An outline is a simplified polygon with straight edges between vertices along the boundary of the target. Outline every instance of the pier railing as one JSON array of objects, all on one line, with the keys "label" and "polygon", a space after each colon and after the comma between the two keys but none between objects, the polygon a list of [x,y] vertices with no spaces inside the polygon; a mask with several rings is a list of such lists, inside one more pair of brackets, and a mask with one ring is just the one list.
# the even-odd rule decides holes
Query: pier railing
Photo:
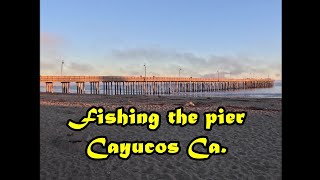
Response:
[{"label": "pier railing", "polygon": [[247,78],[241,79],[219,78],[198,78],[188,77],[190,78],[183,77],[177,78],[179,77],[157,77],[129,76],[40,76],[40,82],[84,82],[97,81],[104,82],[102,81],[109,82],[118,82],[122,81],[129,82],[146,82],[144,81],[151,82],[191,82],[189,81],[196,82],[216,82],[220,81],[227,82],[248,81],[273,81],[273,80],[269,78],[259,79]]}]

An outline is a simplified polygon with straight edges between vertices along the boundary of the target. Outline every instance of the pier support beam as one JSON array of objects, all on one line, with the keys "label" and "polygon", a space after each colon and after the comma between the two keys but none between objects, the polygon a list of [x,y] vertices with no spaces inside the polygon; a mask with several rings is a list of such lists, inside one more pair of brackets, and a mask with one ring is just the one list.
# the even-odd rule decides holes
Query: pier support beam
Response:
[{"label": "pier support beam", "polygon": [[62,86],[62,93],[70,93],[70,82],[61,82]]},{"label": "pier support beam", "polygon": [[90,82],[90,94],[100,94],[100,86],[99,82]]},{"label": "pier support beam", "polygon": [[76,82],[77,94],[85,94],[85,82]]},{"label": "pier support beam", "polygon": [[46,93],[53,93],[53,83],[51,82],[46,82]]}]

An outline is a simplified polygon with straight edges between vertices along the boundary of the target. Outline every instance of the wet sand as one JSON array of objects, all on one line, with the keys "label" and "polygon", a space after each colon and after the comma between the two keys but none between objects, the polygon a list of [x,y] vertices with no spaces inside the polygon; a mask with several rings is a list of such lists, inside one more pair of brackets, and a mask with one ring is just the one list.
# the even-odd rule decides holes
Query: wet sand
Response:
[{"label": "wet sand", "polygon": [[[282,144],[282,118],[281,99],[232,98],[155,96],[122,96],[59,94],[50,94],[40,93],[40,179],[179,179],[183,180],[192,179],[281,179]],[[138,111],[158,111],[161,115],[161,124],[159,130],[153,132],[149,131],[146,126],[129,126],[123,127],[114,125],[112,126],[91,124],[82,131],[72,131],[66,125],[67,119],[79,120],[91,106],[102,106],[107,111],[114,111],[118,107],[124,107],[126,112],[130,106],[136,107]],[[84,153],[89,140],[99,136],[107,136],[108,140],[117,142],[124,141],[180,141],[181,151],[176,155],[131,155],[128,160],[122,160],[113,154],[106,160],[91,160]],[[209,140],[218,142],[229,149],[227,154],[214,156],[207,160],[201,161],[191,160],[186,153],[186,149],[191,140],[199,136],[208,136]],[[211,131],[204,131],[203,113],[210,111],[216,112],[219,106],[225,107],[226,111],[247,111],[247,116],[244,125],[220,126],[213,126]],[[181,127],[168,125],[166,121],[166,112],[182,106],[185,112],[194,111],[200,113],[200,121],[197,125]],[[200,144],[197,148],[201,149]]]}]

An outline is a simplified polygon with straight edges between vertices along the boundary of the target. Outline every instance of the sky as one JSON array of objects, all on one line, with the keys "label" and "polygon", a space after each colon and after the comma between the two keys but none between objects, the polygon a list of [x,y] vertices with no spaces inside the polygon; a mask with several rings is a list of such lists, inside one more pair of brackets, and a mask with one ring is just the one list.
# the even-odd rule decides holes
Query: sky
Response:
[{"label": "sky", "polygon": [[264,78],[269,77],[278,80],[282,79],[281,64],[281,0],[147,0],[40,0],[40,75],[61,75],[62,60],[64,61],[62,75],[69,75],[144,76],[144,63],[146,66],[147,76],[179,76],[179,68],[181,77],[216,77],[219,71],[220,77],[243,78],[249,77]]}]

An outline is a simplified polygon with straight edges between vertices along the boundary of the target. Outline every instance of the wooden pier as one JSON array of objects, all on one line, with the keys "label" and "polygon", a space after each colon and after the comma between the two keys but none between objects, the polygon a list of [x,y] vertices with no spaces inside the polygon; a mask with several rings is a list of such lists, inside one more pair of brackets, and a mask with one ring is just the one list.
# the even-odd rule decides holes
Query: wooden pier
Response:
[{"label": "wooden pier", "polygon": [[53,83],[62,83],[62,93],[70,93],[70,83],[76,83],[77,94],[86,94],[85,84],[90,82],[90,94],[100,94],[100,83],[102,83],[102,88],[103,94],[110,95],[144,95],[167,94],[186,92],[205,92],[222,91],[240,89],[263,88],[268,88],[273,87],[275,81],[269,78],[263,79],[258,79],[248,78],[244,79],[214,78],[193,78],[191,77],[187,78],[183,77],[179,78],[173,77],[148,77],[136,76],[138,77],[130,76],[40,76],[40,82],[46,83],[46,93],[53,93]]}]

